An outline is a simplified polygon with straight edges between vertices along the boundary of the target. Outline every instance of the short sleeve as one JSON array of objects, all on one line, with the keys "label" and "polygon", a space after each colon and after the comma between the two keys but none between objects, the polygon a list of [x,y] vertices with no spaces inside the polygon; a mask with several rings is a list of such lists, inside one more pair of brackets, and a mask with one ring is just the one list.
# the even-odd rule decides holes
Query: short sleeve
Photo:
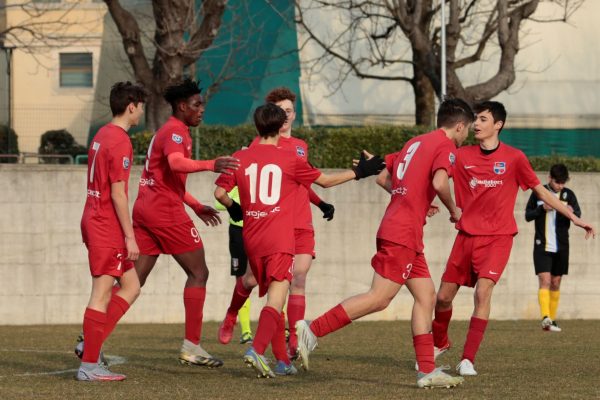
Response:
[{"label": "short sleeve", "polygon": [[309,186],[322,174],[320,170],[312,166],[305,160],[299,157],[295,157],[295,174],[294,179],[300,184],[304,186]]},{"label": "short sleeve", "polygon": [[398,154],[399,153],[393,153],[385,156],[384,159],[386,167],[390,175],[393,175],[393,164]]},{"label": "short sleeve", "polygon": [[224,174],[224,173],[219,176],[215,182],[216,185],[224,189],[229,193],[233,190],[233,188],[237,186],[235,176],[234,174]]},{"label": "short sleeve", "polygon": [[524,154],[520,151],[519,158],[518,167],[516,173],[517,182],[523,191],[524,190],[530,189],[540,184],[540,182],[537,176],[533,170],[529,161]]},{"label": "short sleeve", "polygon": [[109,180],[111,184],[121,181],[127,182],[129,178],[132,159],[132,147],[130,141],[122,141],[110,150],[109,160],[110,158],[109,167]]},{"label": "short sleeve", "polygon": [[448,176],[453,176],[453,168],[456,161],[456,152],[454,147],[450,143],[444,144],[439,147],[434,156],[431,169],[431,176],[433,176],[438,169],[443,169],[447,172]]},{"label": "short sleeve", "polygon": [[168,156],[169,154],[178,152],[186,155],[186,140],[189,135],[187,132],[177,131],[172,131],[166,134],[168,136],[164,138],[164,142],[163,151],[165,156]]}]

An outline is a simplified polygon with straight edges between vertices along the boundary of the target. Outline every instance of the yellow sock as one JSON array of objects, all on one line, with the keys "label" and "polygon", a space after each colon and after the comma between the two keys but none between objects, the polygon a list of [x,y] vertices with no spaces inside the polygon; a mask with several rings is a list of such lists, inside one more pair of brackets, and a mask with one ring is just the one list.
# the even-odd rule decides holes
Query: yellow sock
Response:
[{"label": "yellow sock", "polygon": [[549,314],[550,318],[554,321],[555,320],[559,302],[560,296],[560,290],[556,290],[558,291],[549,291]]},{"label": "yellow sock", "polygon": [[540,307],[541,315],[542,318],[549,316],[550,316],[550,293],[549,289],[539,289],[538,294],[538,298]]},{"label": "yellow sock", "polygon": [[244,304],[240,309],[238,313],[238,316],[241,330],[242,334],[245,333],[251,333],[250,318],[250,304],[251,306],[250,298],[248,298]]}]

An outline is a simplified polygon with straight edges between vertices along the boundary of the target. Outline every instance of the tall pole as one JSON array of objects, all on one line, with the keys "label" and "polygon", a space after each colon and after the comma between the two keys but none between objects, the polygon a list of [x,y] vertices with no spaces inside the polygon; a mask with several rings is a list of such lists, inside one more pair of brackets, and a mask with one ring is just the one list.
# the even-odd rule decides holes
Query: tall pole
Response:
[{"label": "tall pole", "polygon": [[441,0],[441,58],[440,62],[441,66],[441,101],[443,101],[445,97],[447,92],[446,75],[446,25],[445,4],[446,0]]}]

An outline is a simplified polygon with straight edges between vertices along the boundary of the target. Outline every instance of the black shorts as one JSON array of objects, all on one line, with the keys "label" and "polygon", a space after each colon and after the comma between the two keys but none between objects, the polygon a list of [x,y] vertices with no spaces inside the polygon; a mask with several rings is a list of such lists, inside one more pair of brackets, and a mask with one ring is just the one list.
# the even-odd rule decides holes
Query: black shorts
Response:
[{"label": "black shorts", "polygon": [[230,224],[229,227],[229,249],[231,257],[231,268],[230,272],[232,276],[240,277],[245,274],[247,266],[247,257],[244,248],[242,232],[242,227]]},{"label": "black shorts", "polygon": [[569,259],[569,249],[559,251],[555,253],[534,249],[533,256],[536,275],[543,272],[548,272],[555,276],[568,275]]}]

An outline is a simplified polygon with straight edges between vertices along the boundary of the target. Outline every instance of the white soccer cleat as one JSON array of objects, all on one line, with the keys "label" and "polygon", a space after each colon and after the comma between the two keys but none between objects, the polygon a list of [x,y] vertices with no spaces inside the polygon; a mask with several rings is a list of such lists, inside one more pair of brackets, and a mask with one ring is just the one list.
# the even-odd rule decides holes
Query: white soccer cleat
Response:
[{"label": "white soccer cleat", "polygon": [[184,364],[201,366],[205,366],[211,368],[215,368],[223,366],[223,361],[219,359],[214,357],[204,350],[199,344],[197,345],[191,342],[186,339],[184,339],[179,358],[180,363]]},{"label": "white soccer cleat", "polygon": [[560,332],[563,330],[557,325],[556,321],[552,321],[552,324],[550,325],[548,330],[551,332]]},{"label": "white soccer cleat", "polygon": [[449,369],[449,367],[440,367],[435,369],[431,372],[427,374],[420,372],[417,375],[417,386],[420,388],[424,388],[426,389],[438,387],[443,388],[451,388],[463,383],[465,378],[452,376],[444,372],[445,369]]},{"label": "white soccer cleat", "polygon": [[549,331],[551,330],[550,327],[552,326],[553,322],[548,316],[545,316],[542,320],[541,325],[543,330],[545,331]]},{"label": "white soccer cleat", "polygon": [[78,370],[76,376],[76,380],[81,381],[121,381],[126,379],[126,375],[111,372],[105,367],[99,364],[93,363],[87,363],[83,362]]},{"label": "white soccer cleat", "polygon": [[308,321],[304,320],[300,320],[296,322],[296,329],[298,340],[298,350],[299,356],[301,360],[301,364],[303,369],[309,371],[309,356],[312,351],[317,347],[317,338],[311,330],[309,326]]},{"label": "white soccer cleat", "polygon": [[474,367],[473,363],[469,360],[467,359],[463,359],[456,367],[457,372],[462,376],[476,376],[477,372],[474,368]]},{"label": "white soccer cleat", "polygon": [[[438,359],[437,358],[449,350],[451,346],[449,341],[448,343],[440,348],[434,346],[434,361]],[[419,365],[417,361],[415,364],[415,370],[418,371],[419,371]]]}]

